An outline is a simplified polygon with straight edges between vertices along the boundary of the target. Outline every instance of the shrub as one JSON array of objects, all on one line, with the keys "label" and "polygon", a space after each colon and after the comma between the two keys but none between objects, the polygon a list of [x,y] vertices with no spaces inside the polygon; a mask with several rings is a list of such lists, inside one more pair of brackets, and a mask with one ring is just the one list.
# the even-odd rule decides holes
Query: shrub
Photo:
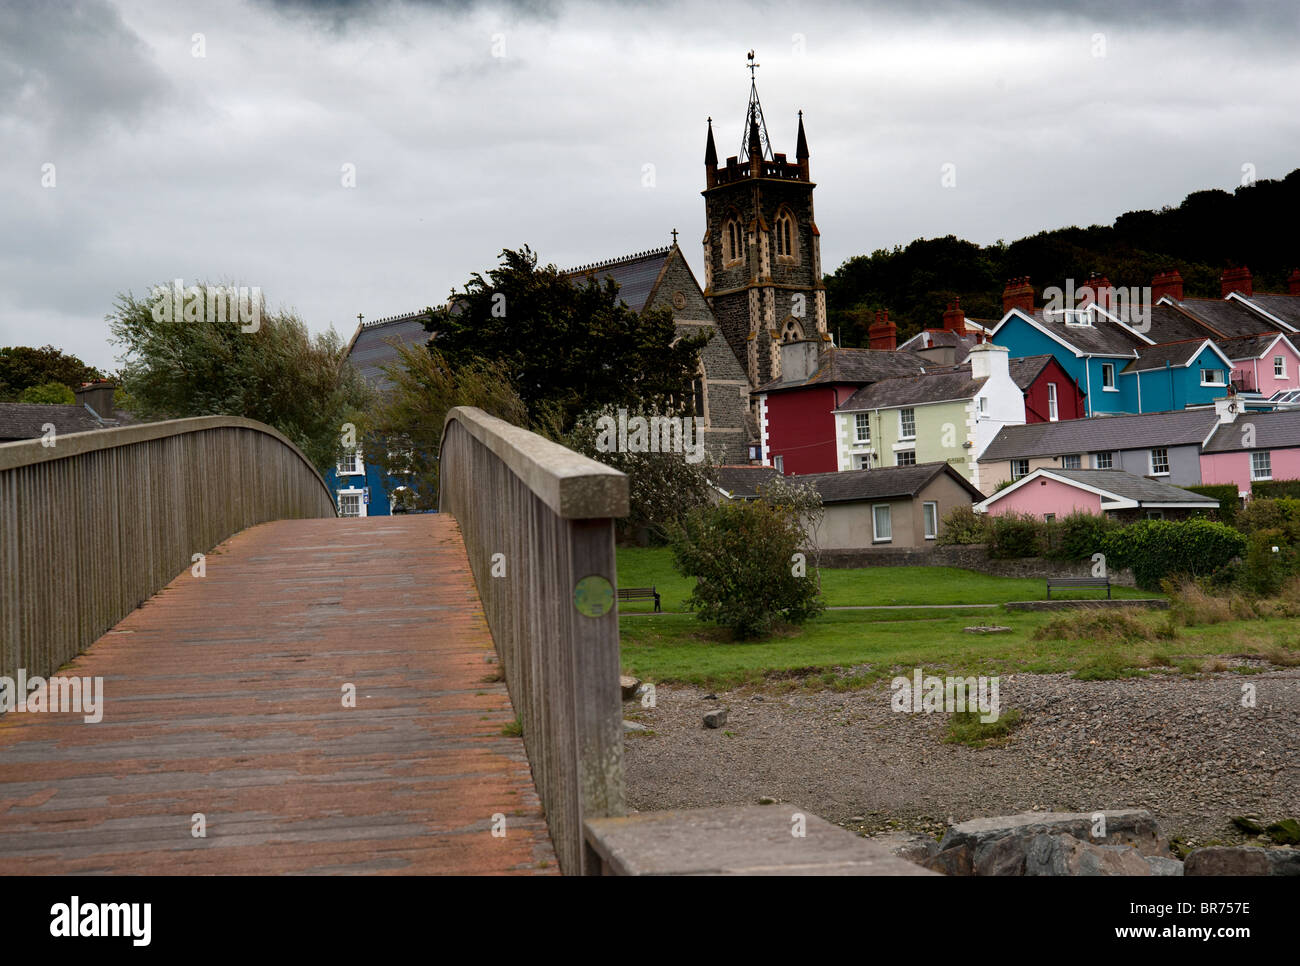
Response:
[{"label": "shrub", "polygon": [[1293,570],[1293,553],[1289,547],[1282,546],[1285,542],[1281,530],[1265,529],[1252,532],[1248,538],[1248,547],[1240,574],[1243,589],[1256,596],[1271,597],[1280,590],[1285,579]]},{"label": "shrub", "polygon": [[699,507],[688,513],[682,523],[672,528],[671,544],[675,566],[683,575],[697,579],[686,606],[697,611],[697,618],[729,627],[737,639],[752,638],[770,632],[778,622],[800,624],[824,610],[816,579],[795,563],[795,554],[802,551],[804,536],[797,513],[760,500]]},{"label": "shrub", "polygon": [[1178,581],[1164,580],[1161,585],[1170,598],[1169,617],[1172,625],[1190,627],[1222,623],[1233,619],[1230,598],[1210,594],[1200,581],[1184,578]]},{"label": "shrub", "polygon": [[1049,555],[1060,560],[1083,560],[1102,550],[1102,542],[1106,534],[1117,528],[1117,524],[1105,516],[1078,510],[1056,521],[1055,536],[1051,541]]},{"label": "shrub", "polygon": [[990,518],[988,541],[990,558],[1013,559],[1038,556],[1043,550],[1046,532],[1043,521],[1027,513],[1009,512]]},{"label": "shrub", "polygon": [[965,545],[986,543],[988,520],[985,515],[978,513],[970,505],[957,505],[943,519],[937,541],[939,545]]},{"label": "shrub", "polygon": [[1101,544],[1110,569],[1132,569],[1137,585],[1145,589],[1158,589],[1162,580],[1179,576],[1200,576],[1212,574],[1246,551],[1246,540],[1236,529],[1204,518],[1180,521],[1146,520],[1106,533]]},{"label": "shrub", "polygon": [[1241,500],[1238,494],[1238,487],[1234,484],[1218,484],[1214,485],[1202,485],[1186,486],[1182,488],[1192,492],[1219,500],[1219,508],[1217,512],[1217,519],[1221,522],[1231,525],[1235,524],[1237,515],[1241,507]]},{"label": "shrub", "polygon": [[1253,497],[1258,498],[1283,498],[1300,499],[1300,480],[1254,481],[1251,486]]},{"label": "shrub", "polygon": [[1148,641],[1158,636],[1153,628],[1141,619],[1141,611],[1131,607],[1118,608],[1094,609],[1066,612],[1054,617],[1037,629],[1034,636],[1039,640],[1091,640],[1099,643],[1126,644]]}]

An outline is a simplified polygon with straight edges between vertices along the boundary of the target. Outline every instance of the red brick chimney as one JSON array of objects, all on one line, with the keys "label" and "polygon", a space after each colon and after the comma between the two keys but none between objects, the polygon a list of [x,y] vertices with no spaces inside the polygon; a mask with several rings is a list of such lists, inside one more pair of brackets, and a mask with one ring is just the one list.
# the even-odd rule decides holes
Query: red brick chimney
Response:
[{"label": "red brick chimney", "polygon": [[1159,302],[1161,298],[1167,296],[1176,301],[1183,301],[1183,278],[1177,269],[1156,274],[1153,278],[1151,283],[1152,291],[1152,304]]},{"label": "red brick chimney", "polygon": [[949,304],[943,315],[943,329],[960,335],[965,334],[966,328],[964,311],[960,308],[959,299],[954,298]]},{"label": "red brick chimney", "polygon": [[1085,284],[1085,290],[1088,294],[1086,301],[1079,304],[1096,304],[1103,309],[1110,310],[1113,303],[1113,289],[1107,276],[1091,274]]},{"label": "red brick chimney", "polygon": [[1034,310],[1034,290],[1027,276],[1007,280],[1003,295],[1003,314],[1017,308],[1028,314],[1032,314]]},{"label": "red brick chimney", "polygon": [[1288,287],[1288,294],[1296,296],[1300,296],[1300,268],[1295,268],[1290,274],[1287,279]]},{"label": "red brick chimney", "polygon": [[876,312],[875,321],[868,329],[869,347],[874,350],[886,350],[891,351],[897,348],[897,325],[889,321],[888,310]]},{"label": "red brick chimney", "polygon": [[1225,299],[1232,292],[1239,292],[1249,298],[1253,293],[1251,271],[1245,266],[1237,268],[1230,268],[1224,271],[1221,277],[1221,294]]}]

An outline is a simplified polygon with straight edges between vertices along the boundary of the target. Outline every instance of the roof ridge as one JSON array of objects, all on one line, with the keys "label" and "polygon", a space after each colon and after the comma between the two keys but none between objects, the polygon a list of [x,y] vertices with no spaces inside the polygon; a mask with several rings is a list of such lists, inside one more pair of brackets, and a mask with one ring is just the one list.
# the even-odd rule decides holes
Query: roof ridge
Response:
[{"label": "roof ridge", "polygon": [[426,308],[414,312],[395,315],[374,320],[362,323],[362,329],[395,321],[399,321],[411,319],[432,314],[427,306]]},{"label": "roof ridge", "polygon": [[672,246],[668,245],[602,261],[589,263],[566,269],[562,269],[560,273],[566,275],[575,274],[579,272],[590,271],[654,256],[665,255],[671,252]]}]

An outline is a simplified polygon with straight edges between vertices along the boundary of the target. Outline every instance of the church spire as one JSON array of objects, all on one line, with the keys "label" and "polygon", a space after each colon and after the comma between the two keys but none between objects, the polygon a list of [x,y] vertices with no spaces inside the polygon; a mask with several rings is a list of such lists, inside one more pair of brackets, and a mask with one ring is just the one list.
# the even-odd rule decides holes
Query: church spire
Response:
[{"label": "church spire", "polygon": [[798,112],[799,119],[797,140],[796,159],[801,161],[809,158],[809,152],[804,127],[802,110]]},{"label": "church spire", "polygon": [[711,123],[711,116],[708,119],[708,129],[705,158],[704,160],[706,165],[716,167],[718,160]]},{"label": "church spire", "polygon": [[764,159],[772,160],[773,156],[760,101],[757,92],[754,70],[761,65],[754,62],[755,53],[752,49],[747,56],[748,61],[747,68],[751,73],[751,87],[744,135],[740,157],[741,162],[756,162]]}]

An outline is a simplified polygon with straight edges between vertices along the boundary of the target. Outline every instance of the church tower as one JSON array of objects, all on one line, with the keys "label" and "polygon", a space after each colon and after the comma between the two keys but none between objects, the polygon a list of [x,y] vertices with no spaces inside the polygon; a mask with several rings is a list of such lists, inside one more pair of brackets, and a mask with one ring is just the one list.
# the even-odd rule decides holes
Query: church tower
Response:
[{"label": "church tower", "polygon": [[800,110],[795,162],[788,162],[786,154],[772,152],[753,72],[757,66],[750,51],[751,88],[740,155],[728,157],[724,168],[719,166],[710,117],[705,154],[706,176],[705,200],[707,229],[704,238],[705,293],[726,339],[747,373],[751,390],[780,376],[782,342],[803,339],[827,341],[825,287],[822,278],[818,230],[815,224],[807,142]]}]

